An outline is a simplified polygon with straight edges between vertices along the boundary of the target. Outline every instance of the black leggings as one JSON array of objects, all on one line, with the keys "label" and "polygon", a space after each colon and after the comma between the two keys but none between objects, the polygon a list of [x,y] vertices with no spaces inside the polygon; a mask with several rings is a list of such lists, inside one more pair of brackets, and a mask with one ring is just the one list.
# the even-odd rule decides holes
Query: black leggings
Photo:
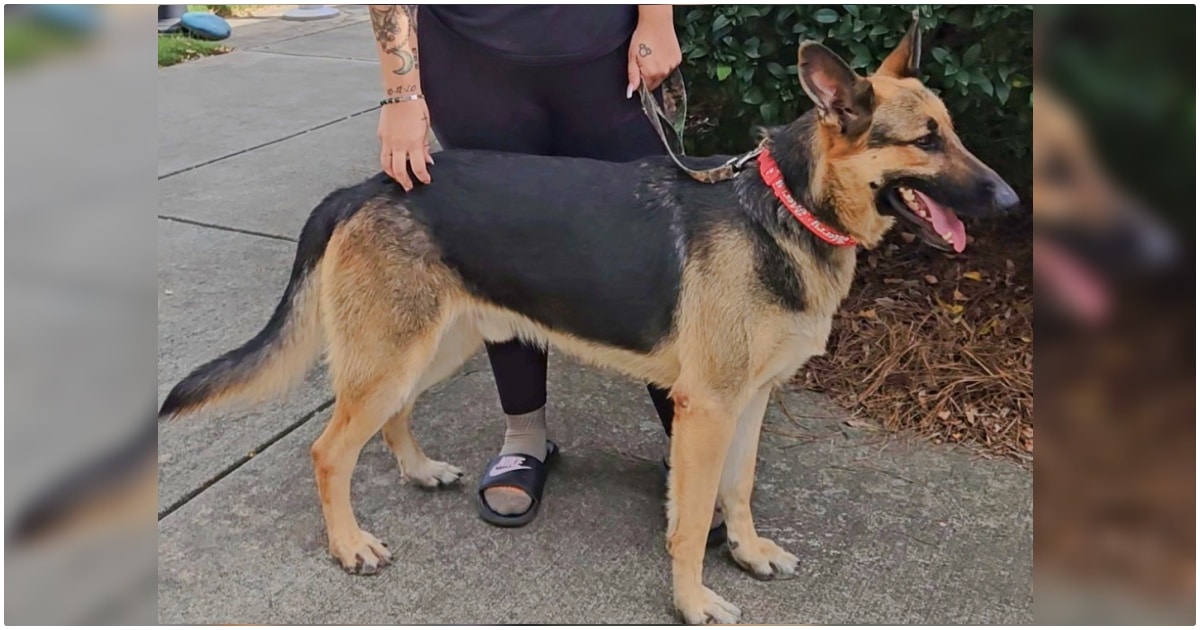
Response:
[{"label": "black leggings", "polygon": [[[427,14],[421,14],[419,35],[421,78],[434,132],[444,147],[494,150],[531,154],[580,157],[612,161],[627,161],[664,152],[661,142],[644,115],[636,98],[626,99],[628,41],[598,60],[570,64],[532,65],[508,61],[456,35]],[[547,353],[516,340],[486,345],[504,412],[512,415],[532,412],[546,405]],[[673,406],[666,391],[650,384],[649,393],[668,436],[671,432]]]}]

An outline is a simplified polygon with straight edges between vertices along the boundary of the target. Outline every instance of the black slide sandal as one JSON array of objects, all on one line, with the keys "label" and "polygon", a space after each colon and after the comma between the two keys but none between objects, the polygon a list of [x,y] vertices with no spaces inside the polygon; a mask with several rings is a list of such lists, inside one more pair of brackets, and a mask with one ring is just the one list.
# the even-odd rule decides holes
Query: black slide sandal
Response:
[{"label": "black slide sandal", "polygon": [[[554,442],[546,440],[546,456],[544,463],[529,455],[519,454],[498,455],[490,460],[487,466],[487,471],[480,482],[476,496],[477,510],[481,518],[490,524],[502,527],[521,527],[532,521],[537,515],[546,481],[548,469],[558,454],[559,448]],[[484,495],[485,490],[495,487],[514,487],[524,492],[531,498],[531,506],[524,512],[517,515],[503,515],[493,511],[486,502]]]}]

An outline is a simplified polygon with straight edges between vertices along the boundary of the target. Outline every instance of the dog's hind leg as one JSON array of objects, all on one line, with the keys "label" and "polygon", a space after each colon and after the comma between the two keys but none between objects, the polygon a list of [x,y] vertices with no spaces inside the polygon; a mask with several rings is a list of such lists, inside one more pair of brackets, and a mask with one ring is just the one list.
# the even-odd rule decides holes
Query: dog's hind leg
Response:
[{"label": "dog's hind leg", "polygon": [[458,481],[463,475],[462,470],[448,463],[431,459],[423,452],[411,431],[410,422],[413,405],[417,396],[456,372],[482,345],[482,338],[468,317],[460,316],[452,326],[443,334],[434,358],[422,376],[412,401],[387,421],[382,431],[384,440],[397,459],[403,478],[431,488],[446,486]]},{"label": "dog's hind leg", "polygon": [[724,464],[719,491],[719,499],[729,527],[729,547],[734,560],[758,579],[771,579],[780,575],[793,575],[799,559],[770,540],[757,535],[752,516],[750,502],[754,484],[757,453],[763,419],[773,385],[767,384],[759,390],[741,412],[731,445]]},{"label": "dog's hind leg", "polygon": [[367,394],[339,392],[332,416],[322,435],[314,442],[311,452],[318,491],[325,520],[330,552],[349,573],[372,574],[390,562],[391,556],[384,543],[371,534],[361,529],[353,513],[350,494],[351,478],[362,447],[380,428],[392,412],[380,390]]},{"label": "dog's hind leg", "polygon": [[351,478],[363,445],[397,412],[410,408],[454,313],[449,310],[448,298],[453,289],[444,270],[430,264],[418,249],[422,240],[417,228],[401,214],[391,209],[364,208],[332,236],[322,266],[320,313],[328,342],[328,359],[337,401],[332,419],[311,450],[331,553],[348,572],[370,574],[390,560],[390,553],[382,542],[360,528],[351,505]]},{"label": "dog's hind leg", "polygon": [[[391,560],[385,544],[360,528],[353,513],[350,494],[351,478],[362,448],[399,410],[411,409],[415,396],[415,389],[436,350],[436,334],[428,334],[423,338],[411,340],[408,348],[385,358],[377,353],[362,353],[352,358],[339,351],[337,361],[332,363],[337,400],[332,417],[324,432],[314,443],[311,452],[332,555],[351,573],[371,574]],[[340,375],[339,364],[344,366],[347,358],[361,369],[369,363],[375,374],[358,374],[348,378]],[[388,372],[384,366],[397,366]]]}]

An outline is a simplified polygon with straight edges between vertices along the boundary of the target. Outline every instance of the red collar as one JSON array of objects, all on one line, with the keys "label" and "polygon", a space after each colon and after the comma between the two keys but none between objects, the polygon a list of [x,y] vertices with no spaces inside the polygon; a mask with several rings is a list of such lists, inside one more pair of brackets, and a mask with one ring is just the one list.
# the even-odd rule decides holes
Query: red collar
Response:
[{"label": "red collar", "polygon": [[856,241],[848,235],[840,233],[821,222],[808,210],[802,206],[796,201],[788,190],[779,167],[764,147],[758,157],[758,161],[760,174],[765,183],[773,190],[776,196],[789,212],[810,231],[823,240],[833,245],[851,247],[857,245]]}]

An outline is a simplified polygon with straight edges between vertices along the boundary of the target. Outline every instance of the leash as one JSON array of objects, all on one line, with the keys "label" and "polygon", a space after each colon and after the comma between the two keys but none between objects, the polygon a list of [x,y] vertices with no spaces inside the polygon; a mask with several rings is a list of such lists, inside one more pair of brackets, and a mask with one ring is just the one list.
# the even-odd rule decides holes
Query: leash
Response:
[{"label": "leash", "polygon": [[[694,179],[703,183],[715,183],[731,179],[751,161],[757,159],[760,176],[787,210],[808,230],[826,242],[835,246],[852,247],[857,245],[857,241],[849,235],[843,234],[821,222],[809,210],[798,203],[787,188],[780,169],[764,145],[727,161],[719,166],[707,169],[693,169],[684,164],[679,156],[684,155],[683,136],[686,118],[686,92],[681,73],[676,68],[662,84],[662,106],[643,80],[640,86],[639,93],[643,110],[658,134],[669,155],[678,167]],[[663,126],[663,121],[671,127],[680,145],[677,153],[669,140]]]},{"label": "leash", "polygon": [[[638,90],[643,110],[658,134],[669,155],[678,167],[694,179],[703,183],[715,183],[731,179],[762,151],[761,147],[731,159],[719,166],[707,169],[693,169],[684,164],[679,156],[684,155],[683,136],[686,118],[686,90],[681,72],[676,67],[662,84],[662,102],[661,106],[643,79]],[[678,152],[672,145],[667,136],[663,127],[663,121],[671,127],[679,144]]]}]

